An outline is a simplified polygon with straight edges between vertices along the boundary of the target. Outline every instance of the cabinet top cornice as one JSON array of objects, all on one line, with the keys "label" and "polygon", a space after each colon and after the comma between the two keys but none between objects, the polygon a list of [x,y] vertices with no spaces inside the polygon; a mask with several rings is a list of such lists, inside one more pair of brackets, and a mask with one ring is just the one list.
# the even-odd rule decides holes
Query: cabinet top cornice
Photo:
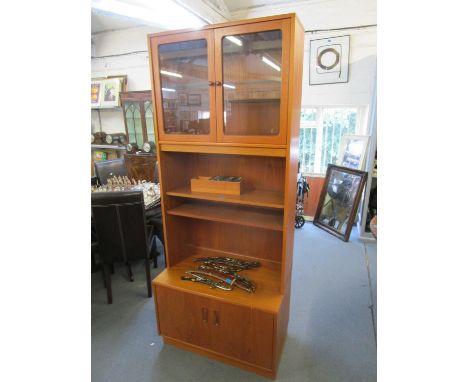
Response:
[{"label": "cabinet top cornice", "polygon": [[286,14],[275,15],[257,18],[248,19],[244,19],[229,21],[224,23],[212,24],[207,25],[201,28],[195,29],[183,29],[160,32],[149,34],[148,37],[149,38],[168,35],[181,33],[192,32],[203,30],[207,30],[220,28],[246,24],[253,23],[283,19],[287,19],[296,20],[302,25],[295,12]]}]

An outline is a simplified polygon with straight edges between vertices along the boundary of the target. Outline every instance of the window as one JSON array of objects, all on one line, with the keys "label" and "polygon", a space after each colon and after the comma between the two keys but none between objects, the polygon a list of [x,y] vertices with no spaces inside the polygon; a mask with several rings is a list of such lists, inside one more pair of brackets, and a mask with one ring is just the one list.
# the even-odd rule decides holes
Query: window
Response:
[{"label": "window", "polygon": [[301,111],[300,138],[300,144],[299,142],[301,169],[301,173],[325,174],[329,163],[335,164],[338,158],[341,140],[342,136],[348,134],[364,134],[365,130],[366,107],[304,107]]}]

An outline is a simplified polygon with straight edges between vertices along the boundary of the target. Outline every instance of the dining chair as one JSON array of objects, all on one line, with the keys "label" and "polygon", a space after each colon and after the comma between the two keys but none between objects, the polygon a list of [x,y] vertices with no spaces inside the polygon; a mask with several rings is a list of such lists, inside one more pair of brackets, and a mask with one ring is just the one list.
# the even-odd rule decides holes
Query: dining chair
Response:
[{"label": "dining chair", "polygon": [[150,266],[150,258],[153,257],[156,267],[156,255],[155,251],[156,243],[153,227],[145,224],[145,215],[143,195],[141,190],[134,191],[104,192],[91,193],[91,199],[92,211],[98,244],[99,259],[102,267],[104,278],[104,283],[107,290],[107,301],[110,305],[113,299],[112,294],[110,271],[112,264],[122,262],[126,265],[130,281],[133,281],[133,275],[130,265],[131,261],[144,259],[145,267],[148,297],[152,297]]},{"label": "dining chair", "polygon": [[127,168],[123,157],[118,159],[109,160],[103,161],[97,161],[94,163],[95,167],[95,174],[99,181],[99,185],[103,185],[107,183],[107,179],[116,176],[127,176],[128,174]]}]

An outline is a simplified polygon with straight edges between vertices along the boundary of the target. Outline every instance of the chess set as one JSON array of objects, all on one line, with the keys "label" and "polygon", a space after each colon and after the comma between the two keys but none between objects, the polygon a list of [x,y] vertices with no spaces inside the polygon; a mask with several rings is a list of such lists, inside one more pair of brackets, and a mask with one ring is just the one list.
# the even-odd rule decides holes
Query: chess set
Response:
[{"label": "chess set", "polygon": [[136,181],[133,177],[131,180],[126,176],[114,176],[107,179],[106,184],[102,185],[93,185],[91,188],[91,192],[111,192],[135,190],[139,190],[143,191],[143,195],[144,199],[145,209],[149,209],[155,207],[160,201],[160,191],[159,184],[152,183],[145,180],[140,180]]}]

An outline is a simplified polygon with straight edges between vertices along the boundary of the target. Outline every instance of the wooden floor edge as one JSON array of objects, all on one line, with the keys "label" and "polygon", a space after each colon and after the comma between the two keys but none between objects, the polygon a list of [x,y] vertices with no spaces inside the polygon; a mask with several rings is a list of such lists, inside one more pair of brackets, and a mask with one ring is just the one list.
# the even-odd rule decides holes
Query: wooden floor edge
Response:
[{"label": "wooden floor edge", "polygon": [[177,340],[169,337],[163,336],[164,342],[166,344],[172,345],[184,350],[190,351],[197,354],[228,364],[232,366],[240,368],[268,378],[274,380],[276,377],[276,372],[272,371],[243,362],[200,347]]}]

